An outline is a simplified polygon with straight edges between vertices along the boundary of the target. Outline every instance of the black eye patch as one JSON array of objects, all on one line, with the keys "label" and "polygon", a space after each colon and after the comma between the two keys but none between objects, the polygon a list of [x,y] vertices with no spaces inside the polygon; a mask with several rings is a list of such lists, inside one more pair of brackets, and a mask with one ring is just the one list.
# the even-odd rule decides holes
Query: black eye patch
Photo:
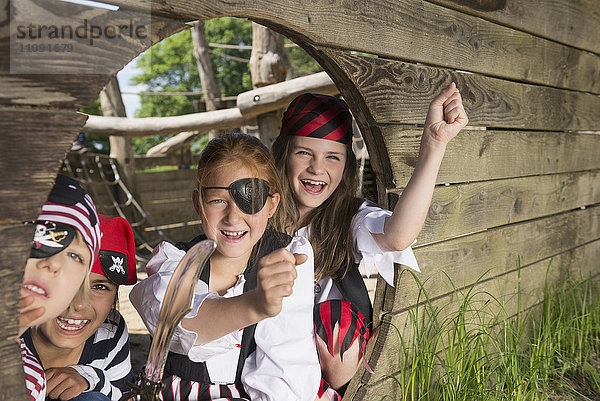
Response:
[{"label": "black eye patch", "polygon": [[232,199],[238,207],[243,213],[252,215],[261,211],[266,203],[267,198],[273,196],[269,193],[270,187],[269,183],[265,180],[257,178],[243,178],[233,182],[227,187],[203,187],[202,191],[210,189],[224,189],[228,191]]},{"label": "black eye patch", "polygon": [[35,221],[36,228],[30,255],[31,258],[46,258],[57,254],[70,245],[76,235],[76,229],[72,226],[63,223],[44,221]]}]

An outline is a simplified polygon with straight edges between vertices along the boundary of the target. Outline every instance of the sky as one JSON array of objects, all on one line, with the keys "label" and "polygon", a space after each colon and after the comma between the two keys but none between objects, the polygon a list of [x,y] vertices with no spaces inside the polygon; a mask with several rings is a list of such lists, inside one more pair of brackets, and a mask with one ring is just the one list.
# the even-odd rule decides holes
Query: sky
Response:
[{"label": "sky", "polygon": [[131,77],[137,75],[140,71],[135,68],[136,59],[134,59],[120,71],[117,73],[117,77],[122,94],[124,104],[126,111],[127,117],[131,118],[135,118],[135,110],[140,107],[140,97],[137,95],[123,93],[126,92],[133,92],[137,93],[146,90],[145,85],[132,85],[130,82]]}]

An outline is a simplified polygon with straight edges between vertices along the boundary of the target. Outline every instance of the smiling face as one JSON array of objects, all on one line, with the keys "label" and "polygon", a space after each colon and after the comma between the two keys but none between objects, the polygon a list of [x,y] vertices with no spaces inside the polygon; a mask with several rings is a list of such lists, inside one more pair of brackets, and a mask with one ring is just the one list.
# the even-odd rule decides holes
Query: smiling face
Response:
[{"label": "smiling face", "polygon": [[63,251],[46,258],[28,258],[26,265],[23,286],[21,290],[22,296],[33,296],[34,302],[24,312],[37,308],[41,306],[45,307],[45,313],[29,325],[33,327],[56,317],[68,307],[88,273],[91,260],[91,252],[79,233]]},{"label": "smiling face", "polygon": [[[203,230],[207,237],[214,240],[217,246],[214,256],[233,259],[232,262],[238,261],[241,265],[245,266],[254,246],[262,236],[266,228],[268,220],[276,211],[279,201],[279,194],[275,193],[272,197],[268,197],[265,206],[256,214],[246,214],[239,209],[226,189],[207,189],[194,192],[194,204],[198,213],[201,217]],[[227,187],[234,181],[245,178],[268,178],[258,176],[241,163],[237,162],[229,164],[207,176],[201,184],[201,188],[212,187]]]},{"label": "smiling face", "polygon": [[106,276],[96,273],[90,273],[90,280],[89,302],[85,302],[81,293],[77,294],[71,303],[70,307],[57,317],[43,324],[33,332],[36,348],[47,347],[60,348],[66,350],[80,350],[88,338],[94,334],[106,319],[113,306],[117,291],[117,286],[108,280]]},{"label": "smiling face", "polygon": [[288,152],[287,162],[287,177],[294,194],[301,219],[313,209],[319,206],[331,196],[341,182],[346,162],[346,145],[328,140],[315,138],[294,136],[291,140]]}]

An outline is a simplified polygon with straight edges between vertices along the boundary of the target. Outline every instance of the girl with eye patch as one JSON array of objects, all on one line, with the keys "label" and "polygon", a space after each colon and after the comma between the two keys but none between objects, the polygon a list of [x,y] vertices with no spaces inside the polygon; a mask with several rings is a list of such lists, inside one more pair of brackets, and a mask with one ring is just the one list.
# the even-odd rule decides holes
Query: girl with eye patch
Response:
[{"label": "girl with eye patch", "polygon": [[314,322],[317,335],[317,346],[323,375],[318,395],[321,400],[340,400],[347,385],[362,362],[369,368],[363,358],[367,342],[372,332],[372,307],[358,265],[363,260],[368,275],[374,266],[388,283],[394,286],[394,263],[403,264],[419,272],[418,264],[410,247],[423,226],[432,197],[436,179],[447,144],[468,122],[459,91],[453,82],[431,102],[424,126],[418,162],[411,178],[393,211],[384,210],[356,196],[357,182],[357,164],[352,148],[352,118],[348,107],[344,101],[330,96],[306,93],[295,98],[284,113],[280,135],[273,144],[272,149],[278,170],[285,178],[282,195],[290,211],[274,224],[282,231],[309,238],[315,250],[315,303]]},{"label": "girl with eye patch", "polygon": [[173,271],[188,249],[207,237],[216,242],[216,248],[202,272],[196,287],[193,308],[177,327],[171,343],[163,378],[162,400],[314,400],[320,377],[312,320],[313,300],[313,270],[312,247],[305,238],[293,237],[269,229],[272,216],[281,212],[279,180],[270,151],[256,138],[241,134],[228,134],[210,141],[200,157],[195,188],[192,195],[193,204],[202,221],[203,234],[187,242],[172,244],[165,242],[156,247],[146,267],[149,277],[136,285],[129,297],[151,333],[155,330],[161,302]]}]

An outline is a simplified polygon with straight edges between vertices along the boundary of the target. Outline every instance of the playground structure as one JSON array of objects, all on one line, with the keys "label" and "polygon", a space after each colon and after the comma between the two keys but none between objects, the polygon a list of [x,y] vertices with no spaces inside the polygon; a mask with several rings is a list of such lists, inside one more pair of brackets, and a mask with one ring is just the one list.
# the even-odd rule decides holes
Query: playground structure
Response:
[{"label": "playground structure", "polygon": [[[36,217],[58,169],[86,118],[75,109],[89,105],[116,72],[152,44],[184,28],[184,22],[228,15],[251,19],[285,35],[308,51],[322,65],[348,103],[364,137],[375,174],[380,205],[391,207],[411,174],[418,152],[420,130],[430,99],[453,80],[460,89],[471,124],[448,146],[427,220],[415,249],[431,298],[443,305],[454,293],[443,272],[459,287],[480,286],[495,296],[514,292],[518,286],[532,294],[527,300],[529,307],[537,303],[549,263],[548,280],[556,282],[570,262],[572,275],[596,275],[600,249],[600,4],[594,0],[539,2],[520,0],[404,0],[400,1],[302,0],[198,0],[110,1],[120,7],[118,17],[150,27],[150,35],[118,42],[102,37],[74,60],[66,54],[31,53],[24,63],[16,63],[14,26],[24,18],[62,26],[70,21],[37,2],[0,0],[0,138],[2,161],[0,229],[3,241],[0,272],[5,287],[2,296],[0,359],[4,365],[0,399],[26,400],[18,346],[10,339],[17,331],[19,290],[33,229],[20,223]],[[397,355],[400,345],[394,327],[402,333],[418,291],[413,280],[398,269],[395,288],[379,279],[375,300],[375,316],[381,327],[377,340],[369,345],[367,359],[375,375],[361,368],[350,384],[344,400],[375,400],[394,392],[393,375],[399,372]],[[100,20],[114,11],[85,9],[87,20]]]}]

